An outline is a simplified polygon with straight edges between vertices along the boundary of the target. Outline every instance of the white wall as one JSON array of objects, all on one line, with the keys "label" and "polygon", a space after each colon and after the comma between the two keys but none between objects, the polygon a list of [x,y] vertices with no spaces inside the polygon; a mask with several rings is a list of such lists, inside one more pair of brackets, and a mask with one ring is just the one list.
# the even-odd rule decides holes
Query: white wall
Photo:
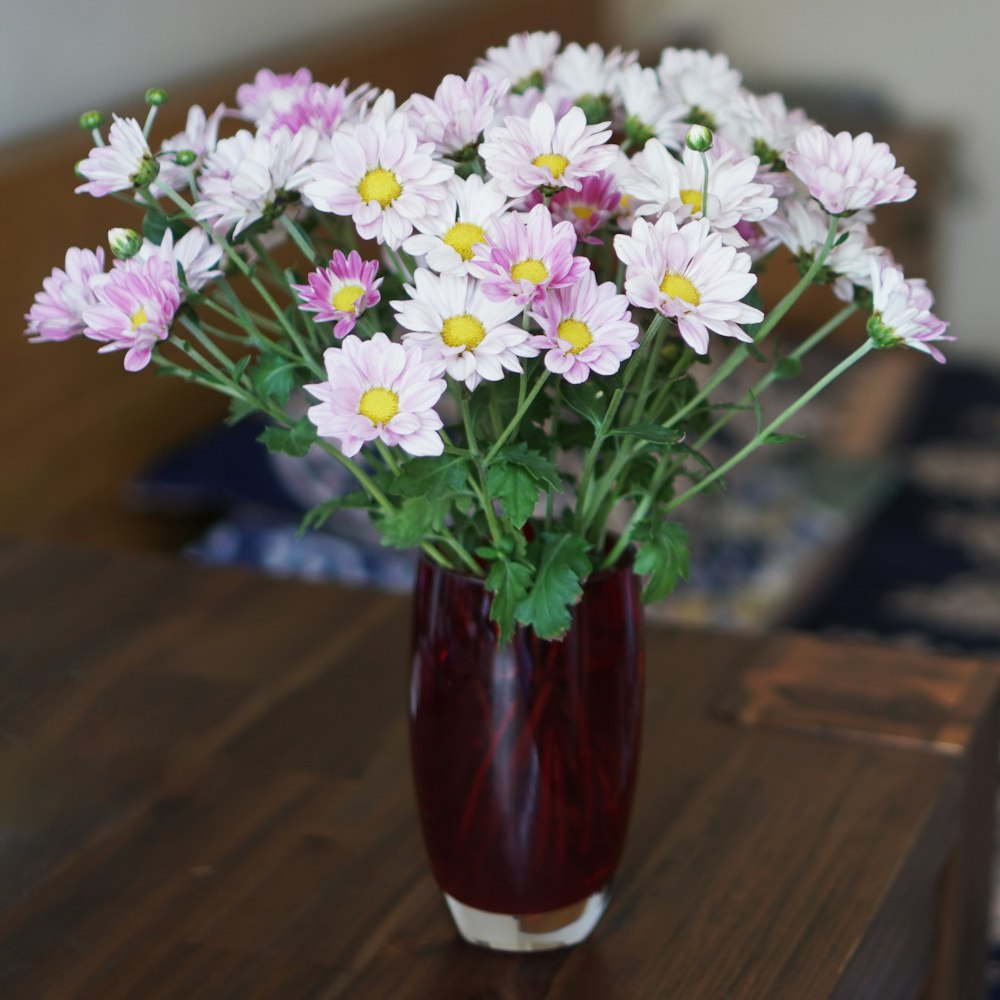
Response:
[{"label": "white wall", "polygon": [[705,31],[747,77],[872,85],[906,121],[914,123],[950,123],[954,130],[956,150],[942,153],[958,166],[954,185],[940,211],[942,244],[938,255],[938,312],[953,323],[951,331],[961,339],[949,352],[982,355],[1000,361],[1000,323],[993,298],[998,276],[994,247],[1000,228],[1000,205],[996,184],[1000,162],[1000,130],[997,126],[997,41],[1000,37],[1000,4],[993,0],[954,0],[946,6],[938,0],[842,0],[812,3],[801,0],[756,0],[742,4],[725,0],[623,0],[615,17],[627,45],[669,44],[678,34]]},{"label": "white wall", "polygon": [[[62,122],[75,121],[80,112],[96,106],[106,110],[115,99],[142,94],[149,86],[167,86],[189,75],[208,75],[210,68],[315,35],[328,36],[341,27],[375,27],[395,11],[415,8],[414,0],[148,0],[3,0],[3,19],[0,28],[0,142]],[[417,0],[422,6],[434,7],[434,0]]]}]

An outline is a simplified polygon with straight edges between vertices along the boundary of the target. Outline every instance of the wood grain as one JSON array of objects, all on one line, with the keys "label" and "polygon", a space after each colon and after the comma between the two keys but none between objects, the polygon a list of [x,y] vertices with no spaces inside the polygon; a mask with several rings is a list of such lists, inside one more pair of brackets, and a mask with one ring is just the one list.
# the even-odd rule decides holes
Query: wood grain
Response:
[{"label": "wood grain", "polygon": [[633,826],[610,909],[591,940],[575,950],[521,958],[488,953],[459,943],[424,861],[408,774],[405,716],[407,602],[392,596],[198,569],[161,558],[8,541],[0,544],[0,831],[0,996],[13,999],[213,998],[653,998],[873,998],[972,998],[981,965],[991,822],[998,667],[974,661],[952,661],[939,713],[968,735],[945,753],[935,740],[861,740],[838,724],[805,728],[724,720],[715,708],[768,660],[799,663],[808,679],[815,663],[856,662],[849,684],[868,705],[866,726],[894,730],[902,702],[879,698],[884,668],[892,678],[940,675],[941,661],[916,653],[902,665],[875,647],[853,646],[847,651],[790,636],[767,639],[654,630],[650,633],[646,731]]}]

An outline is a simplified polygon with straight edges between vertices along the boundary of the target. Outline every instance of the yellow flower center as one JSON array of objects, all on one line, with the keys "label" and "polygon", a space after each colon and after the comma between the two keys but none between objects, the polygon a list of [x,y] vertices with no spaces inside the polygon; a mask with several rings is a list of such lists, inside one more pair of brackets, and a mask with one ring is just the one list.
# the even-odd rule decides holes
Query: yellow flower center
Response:
[{"label": "yellow flower center", "polygon": [[349,285],[343,287],[333,295],[331,303],[332,307],[337,311],[350,313],[355,311],[355,305],[358,299],[363,295],[364,291],[362,287],[355,285]]},{"label": "yellow flower center", "polygon": [[594,209],[590,206],[581,204],[572,206],[572,211],[580,220],[590,220],[594,214]]},{"label": "yellow flower center", "polygon": [[593,337],[588,327],[585,323],[574,318],[569,318],[560,322],[558,326],[558,336],[572,345],[570,353],[577,354],[592,343]]},{"label": "yellow flower center", "polygon": [[473,254],[472,246],[485,240],[485,231],[476,224],[457,221],[444,236],[443,241],[458,253],[464,261],[472,260]]},{"label": "yellow flower center", "polygon": [[703,202],[702,191],[695,189],[681,189],[679,195],[682,203],[690,207],[692,214],[703,213]]},{"label": "yellow flower center", "polygon": [[399,398],[396,393],[383,387],[374,387],[367,390],[361,397],[358,408],[358,412],[372,421],[375,426],[387,423],[392,420],[399,411]]},{"label": "yellow flower center", "polygon": [[364,202],[377,201],[384,210],[402,193],[402,188],[393,172],[379,167],[367,172],[358,185],[357,191]]},{"label": "yellow flower center", "polygon": [[132,331],[137,330],[149,320],[144,309],[141,305],[130,317]]},{"label": "yellow flower center", "polygon": [[660,285],[660,291],[669,297],[681,299],[693,306],[699,306],[701,299],[700,294],[695,287],[685,276],[667,271]]},{"label": "yellow flower center", "polygon": [[482,323],[472,315],[465,314],[450,317],[444,321],[441,333],[442,338],[445,344],[450,347],[462,347],[466,349],[472,349],[479,345],[486,335],[486,330]]},{"label": "yellow flower center", "polygon": [[547,167],[554,179],[559,179],[569,165],[569,160],[560,154],[556,153],[546,153],[538,156],[533,159],[532,164],[537,167]]},{"label": "yellow flower center", "polygon": [[538,259],[530,258],[514,264],[511,270],[511,276],[515,281],[526,280],[537,285],[547,279],[549,273],[544,263]]}]

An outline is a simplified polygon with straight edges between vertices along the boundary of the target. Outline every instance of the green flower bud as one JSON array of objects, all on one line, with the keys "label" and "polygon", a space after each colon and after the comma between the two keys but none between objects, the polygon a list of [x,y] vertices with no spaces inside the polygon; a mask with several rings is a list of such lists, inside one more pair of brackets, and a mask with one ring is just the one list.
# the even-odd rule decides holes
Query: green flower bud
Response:
[{"label": "green flower bud", "polygon": [[712,147],[713,141],[712,131],[704,125],[698,124],[694,124],[688,130],[686,136],[686,144],[689,149],[701,153],[708,151]]},{"label": "green flower bud", "polygon": [[197,159],[197,155],[193,150],[187,149],[177,151],[173,156],[177,165],[183,167],[187,167],[193,165]]},{"label": "green flower bud", "polygon": [[99,110],[89,110],[80,115],[79,124],[82,129],[89,132],[99,128],[104,124],[105,120],[104,116]]},{"label": "green flower bud", "polygon": [[866,330],[870,338],[878,348],[893,348],[902,343],[902,339],[896,333],[894,329],[887,326],[883,323],[881,313],[873,312],[868,319],[866,325]]},{"label": "green flower bud", "polygon": [[117,227],[108,230],[108,244],[115,257],[121,260],[128,260],[138,252],[143,242],[142,238],[134,229]]},{"label": "green flower bud", "polygon": [[146,91],[144,98],[146,103],[152,107],[159,107],[166,103],[168,99],[167,92],[160,88],[151,88]]}]

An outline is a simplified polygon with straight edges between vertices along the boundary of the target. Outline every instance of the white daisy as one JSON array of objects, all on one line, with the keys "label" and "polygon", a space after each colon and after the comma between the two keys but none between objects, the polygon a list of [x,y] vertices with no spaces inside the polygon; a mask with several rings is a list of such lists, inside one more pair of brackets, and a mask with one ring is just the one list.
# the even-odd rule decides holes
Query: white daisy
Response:
[{"label": "white daisy", "polygon": [[722,243],[721,235],[712,231],[706,219],[690,221],[679,227],[673,216],[667,213],[653,225],[641,218],[636,219],[631,235],[617,235],[613,241],[617,257],[626,264],[625,293],[633,305],[657,310],[676,321],[682,338],[699,354],[708,353],[709,331],[744,341],[753,339],[737,324],[761,322],[764,314],[740,301],[756,283],[756,275],[750,272],[751,258]]},{"label": "white daisy", "polygon": [[771,195],[771,186],[755,182],[759,164],[757,157],[743,157],[734,150],[711,149],[705,156],[708,166],[708,202],[704,204],[704,166],[701,154],[685,147],[679,160],[670,154],[659,140],[649,140],[643,151],[632,159],[623,183],[625,192],[635,200],[637,215],[658,215],[668,211],[680,222],[688,218],[707,218],[726,243],[740,248],[748,243],[737,227],[740,222],[758,222],[774,213],[779,203]]},{"label": "white daisy", "polygon": [[409,123],[422,141],[433,143],[436,155],[455,154],[477,143],[498,115],[498,105],[510,86],[506,80],[492,82],[481,70],[473,69],[466,80],[456,75],[445,76],[432,99],[420,94],[412,95],[406,106]]},{"label": "white daisy", "polygon": [[679,101],[687,106],[689,120],[716,129],[727,121],[734,100],[741,90],[741,74],[732,68],[727,57],[721,54],[712,54],[705,50],[667,48],[662,52],[658,73],[664,90],[670,99]]},{"label": "white daisy", "polygon": [[610,167],[618,159],[619,147],[607,143],[611,133],[610,129],[587,124],[584,112],[578,107],[571,108],[557,121],[551,105],[540,103],[528,118],[509,117],[500,125],[491,130],[486,141],[480,145],[480,153],[488,171],[495,179],[500,190],[511,197],[523,197],[537,188],[579,188],[582,178],[596,174]]},{"label": "white daisy", "polygon": [[617,47],[607,53],[599,45],[592,43],[585,48],[575,42],[569,44],[555,58],[552,66],[547,94],[565,98],[589,110],[603,109],[604,114],[596,118],[588,113],[589,120],[596,121],[609,116],[611,101],[617,90],[617,77],[624,68],[637,62],[637,52],[624,52]]},{"label": "white daisy", "polygon": [[512,92],[516,94],[522,93],[531,88],[543,89],[551,71],[553,62],[562,40],[557,32],[539,32],[515,34],[509,38],[507,46],[487,48],[486,56],[477,61],[477,67],[483,71],[491,81],[509,80]]},{"label": "white daisy", "polygon": [[114,192],[146,187],[156,178],[159,167],[147,143],[140,125],[135,119],[114,116],[106,145],[94,147],[78,167],[78,173],[87,180],[75,189],[76,193],[88,193],[95,197],[102,197]]},{"label": "white daisy", "polygon": [[933,341],[954,340],[954,336],[946,335],[948,324],[931,313],[933,298],[924,282],[919,279],[906,279],[901,268],[883,257],[872,257],[870,262],[873,299],[873,311],[867,325],[867,332],[876,345],[883,348],[904,345],[927,353],[940,363],[945,363],[945,356],[934,346]]},{"label": "white daisy", "polygon": [[[219,104],[209,116],[198,104],[189,109],[184,130],[163,141],[160,151],[171,155],[160,157],[158,179],[176,190],[186,187],[193,173],[200,169],[205,158],[217,146],[219,125],[226,112],[225,104]],[[196,158],[193,164],[183,167],[176,164],[173,154],[186,150],[193,152]]]},{"label": "white daisy", "polygon": [[432,159],[430,143],[421,143],[400,112],[385,118],[379,112],[371,114],[350,132],[339,132],[330,139],[326,158],[311,164],[301,177],[303,196],[321,211],[352,217],[361,237],[398,249],[420,219],[440,213],[448,196],[447,181],[455,174],[451,167]]},{"label": "white daisy", "polygon": [[684,120],[687,114],[687,107],[679,101],[671,101],[661,86],[656,72],[652,69],[633,64],[626,67],[618,74],[616,82],[618,102],[621,106],[623,119],[622,128],[632,147],[641,149],[650,138],[657,138],[669,149],[680,149],[684,143],[684,137],[688,126]]},{"label": "white daisy", "polygon": [[162,242],[158,245],[145,238],[136,256],[141,260],[157,257],[183,270],[185,285],[192,290],[198,291],[223,272],[218,267],[224,249],[209,237],[201,227],[193,227],[175,242],[172,230],[168,227],[164,232]]},{"label": "white daisy", "polygon": [[424,269],[417,269],[413,286],[405,286],[409,299],[391,302],[399,324],[408,331],[403,338],[404,342],[418,346],[426,360],[434,362],[452,377],[473,391],[482,380],[497,381],[502,380],[505,371],[521,372],[520,357],[534,357],[538,352],[527,332],[508,322],[523,311],[514,300],[492,301],[484,296],[477,282],[465,276],[435,275]]},{"label": "white daisy", "polygon": [[460,275],[469,273],[476,245],[484,242],[491,227],[504,212],[509,201],[492,182],[485,181],[478,175],[474,174],[465,180],[454,176],[448,183],[449,198],[441,213],[418,221],[416,226],[419,231],[404,242],[403,249],[412,256],[423,259],[427,267],[435,272]]}]

